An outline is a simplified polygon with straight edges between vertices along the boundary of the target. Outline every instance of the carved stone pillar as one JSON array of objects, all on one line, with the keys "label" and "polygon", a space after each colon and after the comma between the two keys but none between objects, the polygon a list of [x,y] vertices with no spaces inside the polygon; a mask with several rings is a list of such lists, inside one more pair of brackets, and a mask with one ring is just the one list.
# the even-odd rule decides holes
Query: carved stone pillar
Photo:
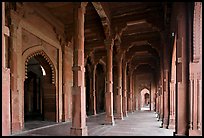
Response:
[{"label": "carved stone pillar", "polygon": [[[160,82],[161,80],[160,87],[160,118],[159,118],[162,122],[161,126],[163,126],[163,122],[164,108],[164,99],[163,86],[163,71],[161,71],[161,75]],[[162,70],[162,69],[161,68],[161,70]]]},{"label": "carved stone pillar", "polygon": [[158,120],[158,122],[161,117],[161,89],[159,83],[158,85],[158,98],[157,96],[158,100],[158,105],[157,103],[158,107],[157,105],[158,109],[158,117],[157,115]]},{"label": "carved stone pillar", "polygon": [[[10,81],[11,95],[11,132],[14,133],[19,132],[24,127],[21,125],[25,123],[22,123],[23,118],[20,118],[20,115],[22,110],[20,110],[20,100],[23,101],[20,97],[22,92],[18,90],[18,89],[20,82],[20,80],[18,84],[19,77],[18,79],[18,62],[21,62],[19,61],[18,60],[18,55],[22,53],[19,52],[18,54],[19,42],[19,37],[21,37],[19,33],[19,28],[20,30],[19,24],[20,20],[19,17],[15,17],[18,16],[15,14],[14,16],[12,13],[12,21],[10,29],[11,36],[9,37],[11,38],[10,45],[10,69],[11,83]],[[23,85],[23,82],[22,83]]]},{"label": "carved stone pillar", "polygon": [[166,68],[164,71],[164,80],[163,78],[164,83],[163,81],[164,87],[163,91],[164,97],[164,111],[163,122],[163,126],[164,128],[168,128],[169,120],[169,107],[168,92],[169,94],[168,89],[168,71]]},{"label": "carved stone pillar", "polygon": [[188,32],[186,28],[189,23],[188,21],[187,23],[187,13],[189,12],[185,12],[190,10],[188,9],[187,8],[187,4],[183,3],[181,3],[176,5],[179,10],[179,13],[181,13],[177,15],[177,19],[176,22],[178,27],[177,32],[178,36],[176,48],[176,81],[177,85],[176,101],[176,130],[174,134],[177,136],[187,136],[189,132],[189,123],[188,125],[189,119],[189,106],[188,108],[189,101],[188,96],[189,92],[188,88],[189,82],[188,84],[189,78],[189,68],[188,53],[189,49],[188,44]]},{"label": "carved stone pillar", "polygon": [[117,111],[115,118],[119,119],[123,119],[122,104],[122,58],[120,54],[116,57],[118,57],[117,62],[118,62],[117,69],[118,84],[117,91],[117,96],[116,98],[117,104],[116,113]]},{"label": "carved stone pillar", "polygon": [[96,115],[96,66],[94,63],[92,73],[93,80],[92,78],[92,93],[91,97],[92,105],[92,109],[93,115]]},{"label": "carved stone pillar", "polygon": [[73,101],[72,114],[72,126],[70,132],[71,135],[76,135],[83,136],[88,134],[87,132],[86,119],[85,92],[85,87],[84,80],[85,75],[84,60],[84,17],[86,4],[82,2],[83,3],[75,3],[74,6],[74,39],[73,44],[74,54],[73,52],[74,60],[72,69],[73,71],[73,80],[72,97]]},{"label": "carved stone pillar", "polygon": [[174,129],[175,127],[175,83],[173,79],[170,83],[170,111],[169,124],[168,128]]},{"label": "carved stone pillar", "polygon": [[130,65],[129,68],[129,72],[128,76],[129,82],[129,87],[128,85],[129,89],[128,102],[128,111],[132,113],[133,109],[132,111],[132,79],[133,79],[132,75],[132,71]]},{"label": "carved stone pillar", "polygon": [[[201,136],[202,130],[202,85],[201,72],[199,72],[198,75],[198,104],[197,102],[198,106],[198,114],[197,112],[198,118],[197,128],[199,131]],[[200,68],[201,70],[201,66],[200,64]]]},{"label": "carved stone pillar", "polygon": [[[136,99],[134,85],[134,79],[135,81],[134,76],[132,79],[132,110],[133,112],[136,111]],[[132,75],[135,76],[135,74],[133,72]]]},{"label": "carved stone pillar", "polygon": [[[63,55],[62,62],[62,71],[63,85],[62,89],[63,87],[63,102],[62,107],[63,105],[62,121],[68,121],[71,117],[69,112],[72,112],[69,110],[71,110],[69,106],[70,103],[71,105],[71,92],[69,88],[70,86],[69,87],[70,80],[69,82],[70,78],[70,74],[71,76],[69,69],[70,71],[69,66],[70,68],[69,62],[68,60],[70,56],[68,52],[69,52],[68,46],[64,44],[62,47],[63,47],[63,53],[62,57]],[[70,42],[69,44],[71,45]]]},{"label": "carved stone pillar", "polygon": [[158,90],[156,93],[156,112],[158,115],[159,110],[158,112],[159,105],[158,107],[159,102],[158,99],[159,99]]},{"label": "carved stone pillar", "polygon": [[192,119],[193,123],[192,125],[193,129],[197,129],[198,115],[198,86],[197,75],[194,75],[193,84],[193,92],[192,90],[193,94],[193,98],[192,96],[193,105],[192,103],[193,107],[192,108],[193,113],[192,111],[193,121]]},{"label": "carved stone pillar", "polygon": [[6,48],[5,41],[5,35],[9,36],[9,28],[5,26],[5,2],[2,2],[2,136],[6,136],[10,135],[11,132],[10,131],[11,128],[10,123],[11,123],[10,116],[11,116],[10,111],[10,69],[6,67],[5,62],[5,46]]},{"label": "carved stone pillar", "polygon": [[123,85],[122,83],[123,95],[123,109],[122,107],[123,111],[123,116],[126,117],[127,117],[127,80],[126,82],[127,78],[127,74],[126,76],[127,70],[127,63],[123,62],[123,77],[122,75],[123,80],[122,78],[123,82],[122,81]]},{"label": "carved stone pillar", "polygon": [[105,101],[105,105],[106,113],[105,124],[115,125],[113,124],[115,124],[113,114],[113,79],[112,74],[113,74],[112,70],[113,66],[112,64],[113,60],[113,47],[114,41],[113,39],[109,39],[104,41],[107,51],[106,72],[106,84]]}]

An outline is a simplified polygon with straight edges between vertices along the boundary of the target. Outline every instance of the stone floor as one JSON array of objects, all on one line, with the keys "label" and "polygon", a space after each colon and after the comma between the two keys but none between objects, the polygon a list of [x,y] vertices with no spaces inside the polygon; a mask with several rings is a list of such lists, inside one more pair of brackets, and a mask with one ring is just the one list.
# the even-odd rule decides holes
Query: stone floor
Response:
[{"label": "stone floor", "polygon": [[[157,121],[156,115],[154,112],[146,111],[136,111],[132,113],[128,113],[128,117],[126,117],[122,120],[115,119],[115,125],[113,126],[108,125],[104,125],[104,122],[105,114],[101,114],[94,116],[90,116],[87,118],[88,134],[88,135],[93,136],[173,136],[173,129],[170,129],[160,128],[161,121]],[[26,126],[25,130],[18,134],[12,135],[13,136],[68,136],[70,133],[71,122],[66,122],[58,123],[42,121],[38,121],[38,123],[35,121],[31,122],[30,122],[25,125]]]}]

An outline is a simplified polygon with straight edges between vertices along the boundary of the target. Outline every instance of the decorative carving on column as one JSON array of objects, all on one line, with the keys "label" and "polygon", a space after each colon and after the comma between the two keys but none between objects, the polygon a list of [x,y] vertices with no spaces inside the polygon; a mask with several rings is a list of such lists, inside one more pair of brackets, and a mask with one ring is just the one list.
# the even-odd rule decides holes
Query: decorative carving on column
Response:
[{"label": "decorative carving on column", "polygon": [[115,124],[113,114],[113,82],[112,73],[113,75],[112,71],[113,65],[112,66],[113,58],[112,60],[113,56],[113,48],[114,40],[112,39],[107,39],[109,40],[105,40],[104,43],[106,47],[107,51],[107,55],[106,72],[107,74],[106,79],[106,91],[105,96],[106,100],[105,98],[106,113],[105,124],[115,125],[113,124]]},{"label": "decorative carving on column", "polygon": [[85,90],[84,77],[85,72],[84,63],[84,18],[85,10],[87,3],[81,2],[77,3],[73,3],[74,7],[74,39],[73,43],[74,51],[73,55],[74,55],[72,71],[73,69],[73,80],[72,97],[73,101],[72,114],[72,126],[70,132],[71,135],[79,135],[81,136],[88,135],[86,123],[86,108],[85,103],[86,105],[85,98]]}]

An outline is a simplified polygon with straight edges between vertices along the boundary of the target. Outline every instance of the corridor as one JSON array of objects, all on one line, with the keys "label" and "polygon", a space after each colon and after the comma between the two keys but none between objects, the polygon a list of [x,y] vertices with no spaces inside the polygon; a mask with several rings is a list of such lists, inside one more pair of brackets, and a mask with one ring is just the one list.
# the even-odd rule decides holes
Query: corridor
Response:
[{"label": "corridor", "polygon": [[[136,111],[132,113],[128,113],[128,117],[126,117],[122,120],[115,119],[115,124],[114,126],[110,125],[104,125],[105,114],[100,114],[95,116],[91,116],[87,118],[88,134],[90,136],[173,136],[173,129],[170,129],[160,128],[161,121],[157,121],[156,115],[154,112],[146,111]],[[70,135],[70,132],[71,122],[62,122],[64,123],[53,124],[48,126],[44,126],[40,128],[36,128],[31,130],[26,130],[19,134],[15,134],[15,136],[65,136]]]},{"label": "corridor", "polygon": [[2,2],[2,136],[25,135],[41,136],[45,135],[70,136],[107,136],[111,135],[126,136],[132,135],[137,136],[202,136],[202,11],[202,2],[167,2],[162,2],[53,2]]}]

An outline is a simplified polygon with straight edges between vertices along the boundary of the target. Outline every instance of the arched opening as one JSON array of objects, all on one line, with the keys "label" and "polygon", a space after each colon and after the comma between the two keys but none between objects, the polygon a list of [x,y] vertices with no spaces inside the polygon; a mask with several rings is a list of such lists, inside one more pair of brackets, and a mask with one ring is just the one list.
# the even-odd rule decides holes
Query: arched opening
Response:
[{"label": "arched opening", "polygon": [[141,98],[140,102],[141,108],[141,110],[150,110],[150,93],[148,89],[144,88],[140,93]]},{"label": "arched opening", "polygon": [[101,64],[97,64],[96,71],[96,111],[97,115],[99,113],[105,112],[105,77],[103,67]]},{"label": "arched opening", "polygon": [[42,55],[38,55],[31,58],[27,58],[29,59],[26,65],[27,71],[26,69],[27,74],[26,78],[24,82],[24,122],[39,120],[56,121],[56,91],[55,84],[53,84],[53,79],[52,74],[53,70],[51,68],[49,64]]},{"label": "arched opening", "polygon": [[150,95],[147,93],[145,93],[144,98],[145,96],[145,100],[144,105],[147,106],[150,104]]}]

